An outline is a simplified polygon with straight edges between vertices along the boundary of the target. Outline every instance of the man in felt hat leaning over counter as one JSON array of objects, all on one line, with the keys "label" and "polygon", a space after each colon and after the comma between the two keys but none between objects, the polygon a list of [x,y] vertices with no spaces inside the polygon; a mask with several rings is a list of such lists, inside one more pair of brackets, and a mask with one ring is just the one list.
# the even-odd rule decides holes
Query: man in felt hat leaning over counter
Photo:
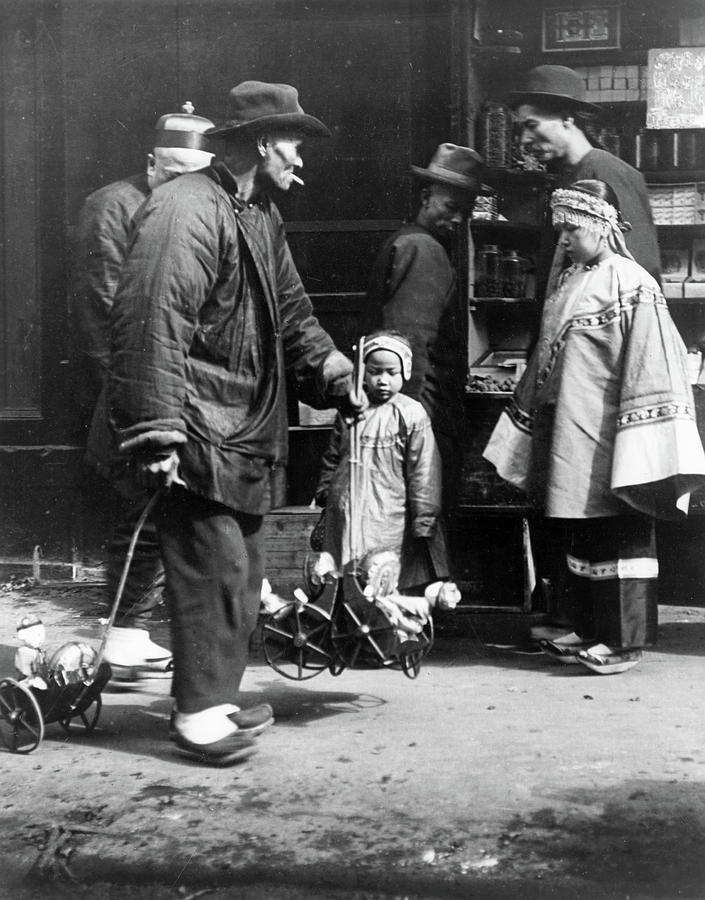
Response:
[{"label": "man in felt hat leaning over counter", "polygon": [[[105,397],[100,395],[107,379],[110,351],[110,316],[117,284],[126,253],[130,226],[134,215],[151,191],[181,174],[206,167],[214,157],[204,132],[214,126],[211,120],[193,114],[193,105],[186,101],[179,112],[161,116],[155,126],[154,143],[144,172],[111,183],[90,194],[81,208],[76,231],[73,288],[69,296],[74,350],[72,363],[82,432],[91,425],[87,449],[87,463],[103,477],[96,489],[104,498],[115,454],[107,424]],[[171,652],[151,641],[148,629],[153,610],[160,602],[163,583],[163,567],[154,526],[149,520],[139,534],[118,614],[106,646],[105,657],[113,666],[114,674],[122,677],[167,672],[171,667]],[[134,526],[148,498],[143,491],[131,491],[116,498],[118,520],[107,548],[108,602],[115,596]]]},{"label": "man in felt hat leaning over counter", "polygon": [[244,759],[253,749],[253,737],[274,720],[267,703],[242,711],[237,706],[239,687],[247,661],[249,641],[256,624],[264,566],[263,515],[281,501],[287,452],[286,375],[290,376],[300,397],[315,407],[336,406],[349,415],[360,409],[352,393],[352,365],[318,323],[292,259],[280,214],[268,194],[273,187],[286,191],[299,180],[302,139],[330,136],[325,124],[302,110],[295,87],[247,80],[230,91],[228,121],[208,134],[223,143],[223,159],[202,172],[185,175],[155,191],[141,209],[114,303],[109,399],[111,419],[119,445],[136,474],[170,484],[154,513],[165,567],[174,660],[173,738],[182,751],[208,764],[225,765]]},{"label": "man in felt hat leaning over counter", "polygon": [[414,362],[412,374],[402,391],[422,403],[430,418],[441,454],[443,467],[443,509],[445,516],[452,508],[460,472],[459,425],[464,419],[463,393],[466,373],[466,348],[463,337],[466,330],[457,290],[457,278],[449,257],[454,235],[467,218],[481,189],[482,158],[473,149],[449,143],[439,145],[427,167],[412,166],[412,172],[420,183],[420,205],[414,222],[406,224],[384,243],[373,265],[363,317],[363,332],[394,329],[404,334],[411,343]]},{"label": "man in felt hat leaning over counter", "polygon": [[[659,281],[660,277],[660,254],[646,184],[640,172],[613,154],[601,148],[594,134],[594,126],[600,114],[600,108],[585,100],[585,85],[581,75],[566,66],[543,65],[528,71],[524,88],[509,93],[507,100],[514,112],[521,131],[521,141],[525,150],[547,165],[548,171],[557,174],[560,187],[568,187],[579,180],[598,179],[610,185],[617,195],[624,220],[630,223],[631,229],[625,236],[627,247],[637,262]],[[552,290],[562,269],[568,265],[564,251],[558,246],[546,295]]]}]

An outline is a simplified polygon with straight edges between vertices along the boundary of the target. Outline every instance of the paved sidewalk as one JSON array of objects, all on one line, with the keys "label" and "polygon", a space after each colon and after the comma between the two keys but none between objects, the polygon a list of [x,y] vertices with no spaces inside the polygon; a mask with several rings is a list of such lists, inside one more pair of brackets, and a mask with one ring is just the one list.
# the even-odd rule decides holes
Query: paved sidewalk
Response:
[{"label": "paved sidewalk", "polygon": [[[269,898],[494,898],[705,898],[705,765],[703,695],[705,676],[705,609],[674,607],[661,609],[660,645],[634,671],[600,678],[579,666],[560,666],[539,655],[526,655],[482,644],[472,629],[479,620],[463,618],[454,637],[441,635],[415,682],[396,671],[345,671],[336,679],[327,672],[304,683],[284,680],[256,655],[243,684],[247,704],[265,699],[275,707],[277,724],[259,739],[258,752],[250,761],[229,769],[204,768],[178,756],[166,738],[170,706],[168,681],[153,681],[137,692],[104,691],[100,727],[90,736],[66,736],[58,725],[50,725],[39,748],[27,757],[1,752],[3,841],[0,897],[62,897],[61,879],[75,878],[69,896],[161,900],[166,897]],[[97,588],[39,587],[0,593],[0,674],[13,676],[14,632],[19,615],[33,610],[46,622],[48,650],[72,638],[99,643],[101,609]],[[153,636],[168,642],[167,623],[158,622]]]}]

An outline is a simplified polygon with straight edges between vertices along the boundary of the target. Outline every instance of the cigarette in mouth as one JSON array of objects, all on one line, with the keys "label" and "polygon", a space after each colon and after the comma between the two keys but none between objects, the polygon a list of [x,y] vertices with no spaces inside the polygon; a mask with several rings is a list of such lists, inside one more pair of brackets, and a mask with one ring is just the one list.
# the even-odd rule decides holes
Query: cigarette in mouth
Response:
[{"label": "cigarette in mouth", "polygon": [[291,173],[290,178],[291,176],[291,180],[299,184],[300,185],[304,185],[304,181],[294,173]]}]

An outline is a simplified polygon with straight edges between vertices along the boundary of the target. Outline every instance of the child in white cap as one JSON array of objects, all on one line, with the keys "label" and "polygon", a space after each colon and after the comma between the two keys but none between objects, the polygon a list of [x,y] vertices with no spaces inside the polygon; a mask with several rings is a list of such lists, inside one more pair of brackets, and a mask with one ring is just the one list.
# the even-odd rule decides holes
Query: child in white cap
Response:
[{"label": "child in white cap", "polygon": [[379,331],[363,339],[364,387],[370,405],[358,422],[360,451],[358,463],[352,462],[357,471],[356,488],[358,493],[351,516],[350,501],[351,445],[350,429],[342,416],[338,415],[329,446],[324,455],[321,474],[316,490],[316,502],[327,509],[323,550],[331,553],[342,570],[351,560],[351,542],[357,560],[373,550],[394,550],[402,563],[398,589],[407,592],[448,576],[447,552],[440,522],[441,504],[441,462],[428,415],[420,403],[401,393],[402,385],[411,377],[412,355],[409,341],[397,331]]}]

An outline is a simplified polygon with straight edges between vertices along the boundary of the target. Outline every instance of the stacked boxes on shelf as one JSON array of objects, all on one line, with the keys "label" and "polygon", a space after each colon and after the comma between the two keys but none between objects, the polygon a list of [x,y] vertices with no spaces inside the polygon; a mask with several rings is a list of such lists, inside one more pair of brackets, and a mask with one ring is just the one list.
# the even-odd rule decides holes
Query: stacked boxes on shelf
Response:
[{"label": "stacked boxes on shelf", "polygon": [[681,184],[653,184],[648,187],[650,203],[655,224],[660,225],[688,225],[705,223],[705,183],[683,183]]},{"label": "stacked boxes on shelf", "polygon": [[[693,231],[684,230],[682,239],[676,247],[669,238],[666,246],[661,247],[662,278],[664,296],[669,299],[696,299],[701,300],[705,298],[705,238],[692,237]],[[657,225],[677,226],[700,225],[705,224],[705,182],[683,184],[663,185],[649,185],[649,194],[654,220]]]},{"label": "stacked boxes on shelf", "polygon": [[598,66],[575,67],[575,71],[581,75],[585,83],[586,91],[585,99],[589,102],[597,103],[612,102],[637,101],[646,100],[647,66],[631,65],[602,65]]}]

